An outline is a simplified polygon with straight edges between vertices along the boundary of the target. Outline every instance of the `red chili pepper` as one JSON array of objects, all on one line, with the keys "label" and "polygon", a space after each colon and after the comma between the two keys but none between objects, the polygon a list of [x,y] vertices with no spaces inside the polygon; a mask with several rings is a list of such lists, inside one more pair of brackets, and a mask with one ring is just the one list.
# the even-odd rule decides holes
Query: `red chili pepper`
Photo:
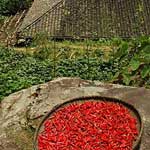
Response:
[{"label": "red chili pepper", "polygon": [[39,150],[97,150],[132,150],[132,146],[137,137],[138,133],[137,126],[137,122],[135,118],[130,114],[129,110],[122,105],[110,102],[87,101],[83,103],[76,103],[68,105],[63,108],[58,109],[53,115],[44,122],[44,131],[39,134],[38,139],[38,146]]}]

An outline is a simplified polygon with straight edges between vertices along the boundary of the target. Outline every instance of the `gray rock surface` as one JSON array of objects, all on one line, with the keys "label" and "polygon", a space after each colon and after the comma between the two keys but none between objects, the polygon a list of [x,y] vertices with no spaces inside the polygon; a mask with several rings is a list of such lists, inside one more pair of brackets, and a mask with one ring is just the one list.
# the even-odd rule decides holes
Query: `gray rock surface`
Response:
[{"label": "gray rock surface", "polygon": [[1,102],[0,107],[0,150],[33,150],[33,137],[35,130],[45,114],[51,110],[54,106],[61,103],[73,98],[84,96],[88,96],[97,95],[111,97],[119,98],[123,100],[128,102],[136,107],[142,115],[144,122],[144,132],[141,144],[140,150],[149,150],[150,148],[150,90],[142,88],[136,88],[110,84],[106,84],[96,81],[88,81],[82,80],[78,78],[59,78],[44,84],[34,86],[30,88],[14,93],[7,97]]}]

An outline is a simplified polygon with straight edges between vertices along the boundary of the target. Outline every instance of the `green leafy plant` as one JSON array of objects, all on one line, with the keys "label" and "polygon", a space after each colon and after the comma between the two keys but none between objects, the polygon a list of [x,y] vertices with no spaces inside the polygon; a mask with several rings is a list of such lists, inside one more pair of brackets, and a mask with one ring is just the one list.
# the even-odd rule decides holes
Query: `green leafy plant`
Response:
[{"label": "green leafy plant", "polygon": [[14,92],[30,86],[48,81],[52,79],[52,74],[51,76],[52,70],[52,62],[49,60],[47,60],[43,61],[37,58],[34,58],[30,56],[26,55],[22,53],[18,53],[11,49],[2,48],[1,46],[0,51],[0,99],[4,98],[3,97],[8,95]]},{"label": "green leafy plant", "polygon": [[121,43],[120,48],[115,54],[116,57],[113,58],[117,59],[119,66],[120,69],[119,70],[114,77],[114,82],[121,83],[126,85],[139,86],[144,86],[149,87],[150,85],[149,79],[150,77],[150,42],[149,38],[143,37],[140,39],[132,40],[130,44],[129,42],[125,49],[124,43]]},{"label": "green leafy plant", "polygon": [[[109,43],[113,45],[116,45],[114,50],[109,55],[108,60],[104,59],[104,54],[105,52],[98,48],[93,50],[90,42],[88,44],[88,49],[86,46],[84,50],[76,50],[72,49],[68,46],[58,47],[57,43],[51,41],[52,45],[49,45],[47,40],[44,44],[37,45],[36,48],[39,48],[37,55],[33,54],[33,55],[25,53],[18,52],[12,49],[0,47],[0,99],[12,93],[22,89],[27,88],[33,85],[43,83],[51,80],[56,77],[79,77],[83,79],[93,80],[97,80],[105,82],[109,82],[133,86],[142,86],[150,88],[150,38],[144,37],[138,39],[134,39],[126,41],[117,39],[117,45],[112,39]],[[41,51],[41,53],[38,52]]]}]

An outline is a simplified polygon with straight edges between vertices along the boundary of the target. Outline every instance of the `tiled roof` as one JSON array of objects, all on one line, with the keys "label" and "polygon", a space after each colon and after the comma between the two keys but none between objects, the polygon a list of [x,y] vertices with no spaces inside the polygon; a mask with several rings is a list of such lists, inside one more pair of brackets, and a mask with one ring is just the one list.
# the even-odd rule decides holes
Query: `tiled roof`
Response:
[{"label": "tiled roof", "polygon": [[37,19],[47,11],[50,9],[56,4],[60,1],[62,0],[34,0],[34,1],[25,18],[20,29],[24,28],[28,25],[30,24]]},{"label": "tiled roof", "polygon": [[[150,0],[36,0],[33,4],[23,23],[22,28],[19,33],[22,36],[30,36],[32,37],[39,33],[46,33],[49,37],[66,38],[103,38],[120,37],[127,38],[132,37],[136,37],[141,35],[145,35],[150,36]],[[41,17],[39,16],[44,15]]]}]

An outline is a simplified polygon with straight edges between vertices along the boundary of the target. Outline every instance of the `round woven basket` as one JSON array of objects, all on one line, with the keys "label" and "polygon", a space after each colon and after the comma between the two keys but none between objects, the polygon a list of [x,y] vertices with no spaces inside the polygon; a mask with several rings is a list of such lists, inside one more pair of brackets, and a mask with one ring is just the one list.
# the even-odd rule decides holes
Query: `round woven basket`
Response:
[{"label": "round woven basket", "polygon": [[40,134],[43,130],[43,123],[60,108],[65,107],[65,106],[70,104],[73,103],[82,103],[86,101],[99,101],[110,102],[119,103],[123,105],[125,107],[130,111],[131,115],[135,117],[137,121],[137,125],[138,131],[139,132],[138,136],[136,140],[133,144],[133,150],[138,150],[140,146],[141,140],[143,129],[143,121],[141,116],[139,112],[135,107],[130,104],[119,99],[105,97],[95,96],[88,96],[86,97],[80,97],[69,100],[61,104],[57,105],[51,110],[47,114],[40,123],[36,131],[34,139],[34,150],[39,150],[38,147],[38,138],[39,132]]}]

